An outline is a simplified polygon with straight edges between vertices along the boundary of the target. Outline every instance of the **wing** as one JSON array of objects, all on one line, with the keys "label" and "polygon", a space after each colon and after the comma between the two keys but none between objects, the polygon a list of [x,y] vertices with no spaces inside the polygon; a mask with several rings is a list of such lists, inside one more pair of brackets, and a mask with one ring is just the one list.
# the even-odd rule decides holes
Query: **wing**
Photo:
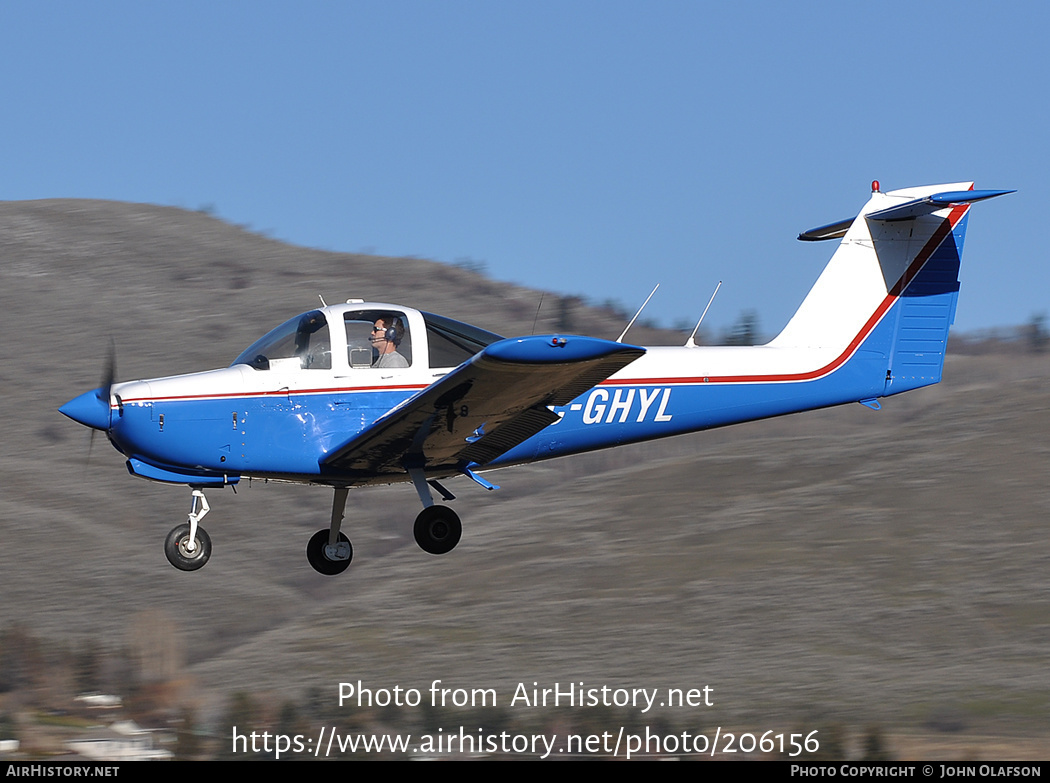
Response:
[{"label": "wing", "polygon": [[467,463],[486,464],[559,419],[547,406],[564,405],[645,353],[643,348],[587,337],[532,336],[494,342],[447,375],[379,418],[369,427],[326,455],[320,464],[342,474],[361,475],[403,474],[409,468],[455,471]]}]

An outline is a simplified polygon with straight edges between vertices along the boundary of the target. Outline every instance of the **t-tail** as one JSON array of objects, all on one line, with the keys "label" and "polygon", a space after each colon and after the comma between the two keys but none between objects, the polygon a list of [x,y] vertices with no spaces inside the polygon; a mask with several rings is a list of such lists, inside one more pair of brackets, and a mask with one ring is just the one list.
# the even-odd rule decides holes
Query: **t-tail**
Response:
[{"label": "t-tail", "polygon": [[940,382],[949,328],[953,324],[959,288],[959,271],[969,208],[976,202],[1013,192],[1009,190],[973,190],[973,183],[957,183],[880,192],[878,181],[872,183],[872,196],[857,217],[804,232],[798,239],[808,241],[842,238],[837,251],[793,318],[769,346],[777,348],[828,348],[835,357],[825,370],[834,370],[856,354],[885,358],[885,377],[881,397]]}]

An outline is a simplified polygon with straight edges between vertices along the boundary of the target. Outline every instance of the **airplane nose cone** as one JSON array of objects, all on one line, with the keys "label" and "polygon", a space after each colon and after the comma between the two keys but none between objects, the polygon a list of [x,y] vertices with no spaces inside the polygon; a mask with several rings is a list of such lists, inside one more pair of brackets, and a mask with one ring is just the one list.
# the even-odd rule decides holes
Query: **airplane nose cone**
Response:
[{"label": "airplane nose cone", "polygon": [[110,411],[108,395],[103,399],[104,389],[100,388],[83,394],[71,400],[59,408],[59,412],[79,423],[91,428],[106,431],[110,426]]}]

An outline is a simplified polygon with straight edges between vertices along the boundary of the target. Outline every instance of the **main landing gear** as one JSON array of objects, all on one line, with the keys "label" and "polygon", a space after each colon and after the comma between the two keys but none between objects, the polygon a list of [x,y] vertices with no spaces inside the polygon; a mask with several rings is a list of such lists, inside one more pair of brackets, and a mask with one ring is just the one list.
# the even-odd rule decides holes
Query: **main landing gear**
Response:
[{"label": "main landing gear", "polygon": [[458,515],[451,509],[446,506],[433,505],[426,508],[417,516],[414,526],[414,536],[419,547],[429,554],[436,555],[444,554],[450,551],[459,543],[462,532],[462,526]]},{"label": "main landing gear", "polygon": [[353,554],[352,546],[347,536],[340,532],[348,491],[347,487],[336,487],[329,530],[322,529],[312,536],[307,546],[307,557],[311,566],[321,574],[332,576],[342,573],[349,567]]},{"label": "main landing gear", "polygon": [[419,547],[429,554],[440,555],[450,552],[459,543],[462,533],[462,524],[456,512],[446,506],[435,505],[431,491],[432,486],[439,491],[445,500],[451,500],[455,497],[436,481],[428,482],[422,470],[410,469],[409,474],[424,509],[417,517],[414,524],[414,537]]},{"label": "main landing gear", "polygon": [[198,523],[211,510],[202,489],[194,488],[192,492],[191,510],[188,515],[188,522],[175,527],[168,535],[164,544],[165,556],[175,568],[185,571],[196,571],[207,563],[211,555],[212,545],[210,538],[206,532]]},{"label": "main landing gear", "polygon": [[[419,547],[429,554],[438,555],[449,553],[459,543],[462,533],[462,524],[456,512],[446,506],[435,505],[430,490],[431,482],[427,481],[421,471],[410,470],[410,474],[424,507],[414,522],[414,536]],[[321,574],[332,576],[342,573],[349,567],[353,556],[353,548],[347,536],[340,531],[349,488],[335,487],[330,527],[319,531],[312,536],[307,546],[307,558],[311,566]],[[447,501],[455,498],[439,484],[432,483]]]}]

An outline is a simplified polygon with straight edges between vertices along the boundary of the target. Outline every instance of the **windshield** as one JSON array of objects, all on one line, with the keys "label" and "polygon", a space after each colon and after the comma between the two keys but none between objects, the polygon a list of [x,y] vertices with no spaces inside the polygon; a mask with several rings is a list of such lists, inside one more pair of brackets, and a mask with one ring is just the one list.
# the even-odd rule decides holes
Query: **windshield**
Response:
[{"label": "windshield", "polygon": [[316,310],[292,318],[271,331],[250,346],[233,361],[232,365],[244,364],[260,371],[276,368],[311,369],[331,370],[331,345],[327,321],[322,311]]}]

